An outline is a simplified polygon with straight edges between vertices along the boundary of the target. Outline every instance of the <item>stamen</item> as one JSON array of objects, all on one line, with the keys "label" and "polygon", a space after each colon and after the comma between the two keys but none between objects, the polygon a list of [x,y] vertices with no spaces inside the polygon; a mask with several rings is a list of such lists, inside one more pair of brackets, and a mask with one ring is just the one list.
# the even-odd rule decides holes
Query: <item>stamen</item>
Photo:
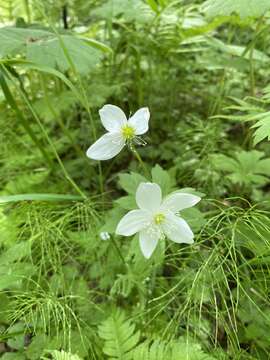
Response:
[{"label": "stamen", "polygon": [[157,214],[154,216],[154,221],[156,225],[158,225],[162,224],[165,220],[165,215],[161,213]]},{"label": "stamen", "polygon": [[135,134],[135,132],[134,128],[127,125],[123,127],[122,128],[122,133],[124,137],[126,140],[130,140],[134,138]]},{"label": "stamen", "polygon": [[133,140],[136,145],[144,146],[148,143],[147,142],[138,136],[134,136],[134,139]]}]

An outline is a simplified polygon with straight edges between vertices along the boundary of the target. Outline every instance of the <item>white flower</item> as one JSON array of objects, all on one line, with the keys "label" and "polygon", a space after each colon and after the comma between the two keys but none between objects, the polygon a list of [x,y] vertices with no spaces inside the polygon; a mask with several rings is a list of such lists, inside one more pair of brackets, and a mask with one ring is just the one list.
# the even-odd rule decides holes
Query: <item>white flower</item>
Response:
[{"label": "white flower", "polygon": [[176,215],[179,211],[196,205],[202,198],[191,194],[179,192],[175,192],[169,195],[162,200],[162,194],[160,186],[157,184],[148,182],[139,184],[136,193],[136,202],[139,208],[128,212],[120,221],[116,230],[116,234],[126,236],[130,236],[139,233],[139,243],[143,254],[146,258],[150,258],[157,245],[159,239],[166,237],[175,242],[180,243],[185,243],[189,244],[193,243],[193,233],[186,221],[180,217]]},{"label": "white flower", "polygon": [[127,142],[131,142],[136,136],[141,135],[147,132],[150,115],[149,109],[147,107],[139,109],[128,121],[125,114],[118,106],[107,104],[102,107],[99,111],[101,121],[104,127],[108,132],[96,141],[87,151],[87,156],[92,159],[97,160],[107,160],[112,158],[118,154],[123,148]]}]

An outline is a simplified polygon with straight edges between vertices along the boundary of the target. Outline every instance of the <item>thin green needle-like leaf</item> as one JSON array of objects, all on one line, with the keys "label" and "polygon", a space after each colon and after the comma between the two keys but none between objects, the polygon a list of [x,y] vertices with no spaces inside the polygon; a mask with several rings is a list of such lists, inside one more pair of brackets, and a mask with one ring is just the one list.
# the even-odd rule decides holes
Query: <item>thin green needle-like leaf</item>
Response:
[{"label": "thin green needle-like leaf", "polygon": [[12,195],[0,196],[0,204],[3,203],[7,203],[25,201],[76,201],[83,200],[83,196],[72,195],[43,193],[45,194],[37,193],[33,193],[31,194],[24,194]]},{"label": "thin green needle-like leaf", "polygon": [[[38,148],[46,161],[46,163],[49,163],[52,167],[52,161],[39,140],[24,117],[22,113],[17,105],[16,101],[13,96],[10,90],[2,71],[0,71],[0,85],[7,101],[13,110],[15,111],[17,118],[22,126],[28,134],[32,140]],[[2,66],[0,64],[0,70]]]}]

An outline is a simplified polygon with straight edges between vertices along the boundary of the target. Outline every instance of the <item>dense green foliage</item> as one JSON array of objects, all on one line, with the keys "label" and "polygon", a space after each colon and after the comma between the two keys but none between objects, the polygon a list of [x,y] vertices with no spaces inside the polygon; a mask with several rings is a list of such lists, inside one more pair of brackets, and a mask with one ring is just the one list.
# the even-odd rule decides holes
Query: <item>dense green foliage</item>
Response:
[{"label": "dense green foliage", "polygon": [[[0,0],[0,237],[1,242],[0,265],[0,357],[4,360],[32,360],[41,359],[70,360],[94,359],[127,360],[161,360],[268,359],[270,351],[270,194],[270,110],[270,47],[270,5],[269,0],[48,0]],[[184,210],[181,214],[195,233],[194,245],[178,244],[162,240],[150,260],[144,258],[139,248],[137,235],[127,238],[115,235],[116,224],[127,211],[136,208],[134,195],[139,184],[148,180],[159,184],[164,195],[181,188],[203,198],[197,207]],[[128,115],[145,106],[149,107],[151,115],[149,131],[143,138],[147,145],[136,147],[146,169],[127,147],[114,159],[103,162],[90,160],[85,154],[88,147],[104,132],[97,111],[105,104],[118,104]]]}]

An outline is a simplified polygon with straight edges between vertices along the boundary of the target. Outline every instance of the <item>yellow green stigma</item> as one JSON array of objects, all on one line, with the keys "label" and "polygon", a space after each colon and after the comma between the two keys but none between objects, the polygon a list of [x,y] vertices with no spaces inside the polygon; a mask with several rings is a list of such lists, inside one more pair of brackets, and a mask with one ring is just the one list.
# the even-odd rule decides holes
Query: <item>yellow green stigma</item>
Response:
[{"label": "yellow green stigma", "polygon": [[126,140],[130,140],[135,136],[135,132],[134,128],[127,125],[122,128],[122,133],[124,137]]},{"label": "yellow green stigma", "polygon": [[156,225],[158,225],[162,224],[165,220],[165,215],[161,213],[157,214],[154,216],[154,221]]}]

